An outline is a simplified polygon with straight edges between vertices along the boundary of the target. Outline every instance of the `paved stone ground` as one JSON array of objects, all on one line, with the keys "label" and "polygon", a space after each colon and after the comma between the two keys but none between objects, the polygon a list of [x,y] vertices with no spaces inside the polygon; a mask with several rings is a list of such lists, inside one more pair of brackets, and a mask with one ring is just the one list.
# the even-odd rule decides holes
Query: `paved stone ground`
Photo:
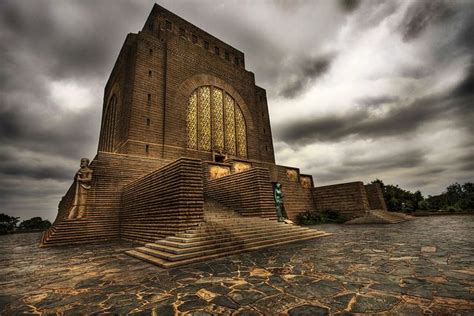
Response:
[{"label": "paved stone ground", "polygon": [[348,315],[360,313],[420,315],[474,315],[474,252],[473,248],[474,216],[421,217],[401,224],[375,226],[323,225],[314,228],[334,232],[333,236],[230,257],[224,259],[171,270],[163,270],[122,254],[133,244],[122,242],[62,248],[37,248],[39,234],[20,234],[0,237],[0,315],[27,313],[89,314],[98,313],[148,315],[168,315],[179,314],[206,315],[210,314],[263,315],[287,314],[292,315]]}]

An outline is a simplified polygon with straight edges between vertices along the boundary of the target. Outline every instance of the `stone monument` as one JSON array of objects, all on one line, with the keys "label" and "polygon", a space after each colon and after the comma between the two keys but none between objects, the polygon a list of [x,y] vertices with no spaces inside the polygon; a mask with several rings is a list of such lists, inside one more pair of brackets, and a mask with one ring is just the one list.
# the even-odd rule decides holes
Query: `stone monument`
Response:
[{"label": "stone monument", "polygon": [[[296,168],[276,164],[275,159],[266,90],[256,85],[254,73],[246,69],[245,54],[239,50],[155,3],[140,32],[128,34],[104,89],[101,126],[97,153],[90,163],[84,158],[74,181],[59,203],[58,214],[52,228],[43,235],[41,246],[67,245],[110,240],[121,238],[143,243],[161,242],[168,246],[142,247],[131,255],[166,267],[279,244],[320,237],[323,233],[281,223],[283,208],[288,218],[294,220],[300,212],[334,205],[344,195],[349,197],[356,209],[347,215],[352,218],[369,206],[364,187],[357,186],[357,196],[351,190],[316,190],[311,175],[304,175]],[[207,235],[205,248],[185,249],[197,243],[189,242],[171,253],[163,253],[183,240],[178,236],[194,236],[198,234]],[[276,182],[281,183],[280,189],[275,198],[272,186]],[[275,213],[276,206],[280,211],[277,218]],[[214,248],[226,241],[219,249]]]}]

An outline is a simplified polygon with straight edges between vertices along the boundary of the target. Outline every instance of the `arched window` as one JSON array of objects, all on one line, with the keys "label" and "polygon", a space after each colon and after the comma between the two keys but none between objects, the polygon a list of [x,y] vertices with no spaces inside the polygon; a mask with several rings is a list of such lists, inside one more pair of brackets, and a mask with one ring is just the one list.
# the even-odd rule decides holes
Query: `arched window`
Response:
[{"label": "arched window", "polygon": [[215,151],[229,154],[234,156],[247,157],[247,149],[246,126],[245,119],[239,106],[235,100],[227,93],[223,90],[219,88],[211,86],[202,86],[193,91],[188,101],[187,122],[187,148],[206,151]]}]

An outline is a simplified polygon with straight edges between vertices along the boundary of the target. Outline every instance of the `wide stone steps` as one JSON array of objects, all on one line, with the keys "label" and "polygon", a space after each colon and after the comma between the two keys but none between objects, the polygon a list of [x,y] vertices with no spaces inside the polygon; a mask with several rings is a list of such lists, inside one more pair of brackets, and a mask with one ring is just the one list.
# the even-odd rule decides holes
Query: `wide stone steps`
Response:
[{"label": "wide stone steps", "polygon": [[[191,249],[191,251],[177,254],[164,251],[157,250],[148,246],[136,248],[140,251],[169,261],[180,261],[192,258],[194,257],[211,255],[222,252],[228,252],[241,249],[244,249],[248,247],[256,247],[266,245],[267,247],[272,246],[274,239],[265,238],[261,239],[253,240],[245,242],[241,241],[235,244],[227,243],[219,247],[219,244],[209,249],[203,249],[202,247],[198,247],[195,249]],[[308,238],[315,237],[320,237],[322,233],[308,233],[298,236],[292,234],[279,236],[276,240],[276,244],[287,241],[294,241],[296,237],[298,239],[308,237]]]},{"label": "wide stone steps", "polygon": [[299,241],[331,235],[323,232],[301,227],[291,224],[278,223],[275,215],[272,220],[265,219],[258,217],[245,217],[213,201],[208,200],[204,205],[204,221],[199,226],[153,242],[126,252],[128,255],[165,268],[174,267],[225,256],[279,245]]},{"label": "wide stone steps", "polygon": [[41,245],[42,247],[49,246],[57,246],[66,245],[109,240],[118,238],[118,234],[119,224],[118,220],[110,220],[106,222],[94,222],[89,218],[85,219],[64,220],[61,222],[55,224],[43,234]]},{"label": "wide stone steps", "polygon": [[107,234],[99,235],[86,235],[79,237],[74,236],[66,237],[61,237],[60,239],[56,238],[50,240],[51,236],[44,238],[47,240],[41,244],[41,247],[54,246],[59,246],[77,244],[81,244],[91,242],[92,238],[94,242],[99,241],[103,241],[110,240],[118,238],[117,232]]},{"label": "wide stone steps", "polygon": [[204,233],[177,234],[177,235],[173,237],[169,237],[169,240],[188,243],[194,241],[201,241],[220,237],[224,237],[230,235],[236,238],[245,238],[254,234],[257,233],[260,235],[265,234],[270,234],[274,232],[285,231],[283,232],[296,231],[301,232],[307,230],[306,228],[295,227],[294,225],[288,225],[288,227],[278,227],[277,224],[274,227],[262,226],[243,228],[229,229],[211,230]]},{"label": "wide stone steps", "polygon": [[[313,235],[321,236],[321,232],[286,232],[274,233],[270,235],[259,236],[248,240],[241,240],[233,238],[233,236],[226,238],[219,238],[203,243],[187,243],[176,246],[166,245],[159,241],[155,243],[146,244],[147,248],[179,255],[221,248],[226,248],[236,246],[247,246],[256,243],[267,241],[271,243],[274,240],[281,240],[284,238],[294,237],[299,238],[308,235],[308,236]],[[183,245],[188,247],[179,247]]]},{"label": "wide stone steps", "polygon": [[251,223],[247,224],[241,223],[234,225],[227,225],[223,224],[205,228],[200,230],[198,229],[193,229],[189,230],[184,233],[180,233],[176,234],[176,237],[190,238],[193,237],[207,236],[210,233],[218,233],[222,231],[225,232],[231,231],[234,233],[249,231],[254,231],[260,229],[264,230],[269,229],[275,229],[274,223]]},{"label": "wide stone steps", "polygon": [[282,240],[275,242],[271,245],[265,244],[250,246],[246,246],[245,248],[230,250],[232,251],[225,251],[209,255],[193,257],[185,260],[177,261],[170,261],[145,253],[135,250],[126,251],[127,254],[136,258],[161,267],[166,268],[171,268],[215,259],[223,257],[237,254],[245,252],[253,251],[266,248],[295,242],[308,240],[331,235],[330,233],[321,233],[321,235],[315,236],[307,236],[297,239],[299,240],[292,239]]}]

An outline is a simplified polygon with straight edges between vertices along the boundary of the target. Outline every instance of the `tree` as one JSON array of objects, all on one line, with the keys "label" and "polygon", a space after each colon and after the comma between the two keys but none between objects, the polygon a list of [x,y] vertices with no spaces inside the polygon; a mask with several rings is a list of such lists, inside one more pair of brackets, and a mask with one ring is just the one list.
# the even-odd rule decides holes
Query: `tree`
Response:
[{"label": "tree", "polygon": [[33,217],[33,218],[21,222],[19,226],[19,229],[25,231],[44,230],[48,229],[51,225],[51,222],[48,220],[44,220],[40,217]]},{"label": "tree", "polygon": [[6,234],[14,231],[18,222],[19,222],[19,217],[15,217],[0,213],[0,234]]},{"label": "tree", "polygon": [[429,196],[427,200],[431,209],[447,210],[454,211],[458,211],[460,210],[465,211],[469,210],[474,211],[474,183],[468,182],[461,185],[459,183],[455,183],[448,186],[444,192],[439,195],[433,196]]},{"label": "tree", "polygon": [[419,207],[419,203],[424,200],[424,198],[419,190],[414,193],[407,190],[402,189],[397,185],[385,185],[382,180],[377,179],[371,182],[373,183],[377,183],[381,186],[384,197],[389,211],[396,211],[411,212],[416,211]]}]

